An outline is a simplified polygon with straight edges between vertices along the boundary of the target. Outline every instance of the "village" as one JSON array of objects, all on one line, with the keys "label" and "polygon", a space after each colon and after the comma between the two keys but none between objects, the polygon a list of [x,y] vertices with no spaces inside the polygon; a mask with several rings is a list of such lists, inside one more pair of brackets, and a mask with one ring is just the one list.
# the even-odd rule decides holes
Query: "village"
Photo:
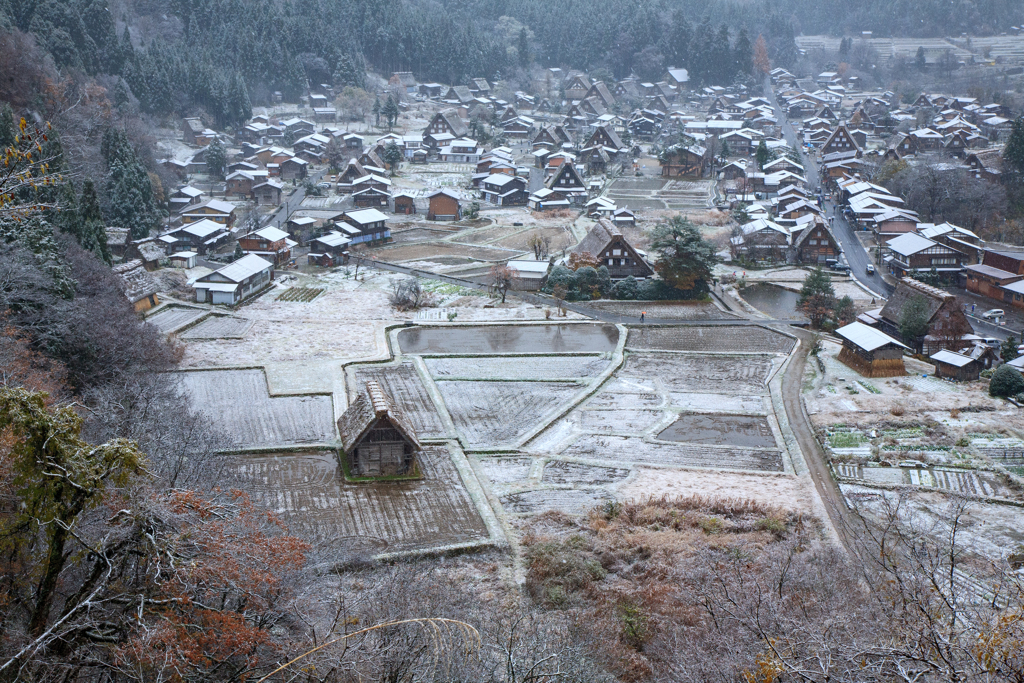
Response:
[{"label": "village", "polygon": [[[514,92],[480,78],[463,85],[422,84],[409,72],[391,74],[376,100],[378,114],[354,116],[330,86],[311,87],[301,101],[268,107],[236,131],[218,131],[191,117],[158,141],[181,185],[167,194],[172,211],[161,234],[132,241],[124,230],[107,231],[127,293],[140,315],[182,346],[179,386],[229,437],[233,477],[297,530],[345,555],[387,557],[516,545],[525,524],[547,510],[580,516],[600,505],[666,495],[708,494],[756,501],[819,518],[834,537],[849,507],[869,511],[897,491],[911,490],[923,513],[938,515],[949,495],[974,500],[968,546],[980,557],[997,560],[1022,553],[1024,450],[1020,395],[990,396],[991,377],[1002,364],[1023,370],[1024,248],[987,240],[966,226],[922,221],[903,198],[869,179],[885,164],[943,165],[982,183],[999,181],[1004,145],[1018,111],[972,98],[924,93],[910,105],[834,72],[798,75],[774,68],[756,93],[742,86],[692,88],[682,67],[655,83],[593,81],[584,73],[542,69],[531,92]],[[646,297],[660,277],[650,229],[682,215],[720,252],[708,296],[687,302]],[[797,302],[810,272],[824,273],[836,300],[849,299],[852,314],[822,329]],[[606,273],[606,285],[572,289],[553,282],[589,266]]]}]

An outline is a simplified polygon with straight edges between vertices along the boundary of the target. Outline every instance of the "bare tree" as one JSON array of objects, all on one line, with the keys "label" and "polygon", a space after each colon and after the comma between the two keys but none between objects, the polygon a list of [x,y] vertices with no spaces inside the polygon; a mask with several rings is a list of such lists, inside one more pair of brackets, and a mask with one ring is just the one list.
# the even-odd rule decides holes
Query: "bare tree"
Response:
[{"label": "bare tree", "polygon": [[489,282],[492,289],[501,295],[501,303],[505,303],[507,292],[511,289],[515,289],[519,282],[519,274],[518,270],[505,264],[495,264],[491,269],[489,275]]}]

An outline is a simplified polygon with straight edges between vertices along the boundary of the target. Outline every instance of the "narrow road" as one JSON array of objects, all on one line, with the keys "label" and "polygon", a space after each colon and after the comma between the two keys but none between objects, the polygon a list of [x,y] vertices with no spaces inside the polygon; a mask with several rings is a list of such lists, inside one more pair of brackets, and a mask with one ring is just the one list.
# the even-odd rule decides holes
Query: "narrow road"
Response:
[{"label": "narrow road", "polygon": [[847,506],[843,495],[829,468],[826,455],[815,435],[801,397],[804,371],[815,336],[810,331],[791,328],[787,331],[801,338],[801,346],[792,358],[783,378],[782,390],[784,404],[791,428],[798,442],[816,489],[839,540],[848,551],[853,550],[848,530],[856,519]]},{"label": "narrow road", "polygon": [[[285,198],[285,202],[280,206],[278,210],[271,214],[265,219],[266,225],[273,225],[281,229],[292,211],[296,210],[301,204],[306,194],[305,190],[300,183],[291,195]],[[322,169],[308,176],[308,179],[315,183],[319,182],[322,177],[326,173],[326,169]]]},{"label": "narrow road", "polygon": [[[854,229],[841,214],[836,213],[835,208],[825,201],[826,216],[834,216],[833,231],[837,238],[851,268],[851,276],[877,296],[887,298],[893,290],[877,272],[869,276],[866,271],[866,266],[873,261],[856,237]],[[781,126],[784,138],[789,145],[800,153],[804,163],[804,173],[808,186],[812,190],[820,186],[820,178],[815,158],[804,153],[803,146],[788,118],[779,105],[769,80],[766,78],[766,92]]]}]

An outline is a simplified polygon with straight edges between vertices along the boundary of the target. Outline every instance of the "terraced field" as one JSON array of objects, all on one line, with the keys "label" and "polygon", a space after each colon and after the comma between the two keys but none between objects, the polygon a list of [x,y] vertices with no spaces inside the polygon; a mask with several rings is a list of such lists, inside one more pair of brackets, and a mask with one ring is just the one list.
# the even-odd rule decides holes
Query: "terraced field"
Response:
[{"label": "terraced field", "polygon": [[167,333],[184,325],[188,324],[197,320],[208,313],[206,310],[180,306],[167,306],[156,313],[146,318],[146,322],[154,325],[163,333]]},{"label": "terraced field", "polygon": [[584,434],[559,454],[564,457],[598,460],[607,462],[662,465],[681,467],[692,467],[762,471],[783,471],[780,451],[657,443],[646,441],[638,437],[610,436]]},{"label": "terraced field", "polygon": [[568,402],[581,388],[576,384],[557,382],[513,382],[437,381],[437,385],[455,425],[469,447],[486,448],[514,442],[540,423],[540,419],[555,408]]},{"label": "terraced field", "polygon": [[183,390],[187,392],[195,408],[205,413],[221,427],[231,440],[231,449],[245,449],[334,442],[336,437],[331,396],[322,395],[269,397],[266,380],[262,370],[211,370],[179,373],[177,377]]},{"label": "terraced field", "polygon": [[306,454],[283,453],[268,455],[237,456],[233,460],[233,473],[255,500],[280,514],[292,530],[316,543],[344,554],[371,554],[421,549],[487,540],[487,529],[452,463],[446,447],[427,446],[419,461],[425,477],[420,481],[349,485],[342,480],[335,455],[330,452]]},{"label": "terraced field", "polygon": [[704,357],[648,353],[648,354],[628,354],[624,368],[616,375],[621,379],[634,379],[642,381],[647,378],[657,378],[669,391],[699,393],[706,391],[739,395],[757,395],[765,393],[766,386],[773,364],[769,358],[759,356],[745,357],[724,357],[720,356]]},{"label": "terraced field", "polygon": [[356,392],[365,392],[365,382],[372,380],[378,381],[386,392],[404,412],[411,422],[414,430],[422,438],[443,438],[446,434],[444,426],[428,393],[411,361],[407,361],[395,366],[364,366],[353,372],[353,380],[350,384],[350,399],[354,399]]},{"label": "terraced field", "polygon": [[189,328],[180,334],[181,339],[191,340],[196,339],[241,338],[252,326],[253,320],[231,316],[212,315],[197,324]]},{"label": "terraced field", "polygon": [[489,379],[496,380],[545,380],[575,378],[593,378],[608,368],[609,363],[607,359],[596,357],[550,357],[539,356],[527,358],[508,358],[494,357],[472,358],[426,358],[424,362],[434,379],[459,378]]},{"label": "terraced field", "polygon": [[694,326],[692,327],[648,327],[631,329],[626,344],[627,349],[648,350],[696,351],[730,353],[776,353],[789,354],[795,346],[795,339],[770,329],[758,326],[741,326],[704,327]]}]

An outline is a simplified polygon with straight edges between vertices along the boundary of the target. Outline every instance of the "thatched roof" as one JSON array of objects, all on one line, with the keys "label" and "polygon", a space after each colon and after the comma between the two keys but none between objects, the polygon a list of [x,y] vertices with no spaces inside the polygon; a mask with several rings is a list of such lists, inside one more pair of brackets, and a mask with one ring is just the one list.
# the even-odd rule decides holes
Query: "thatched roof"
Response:
[{"label": "thatched roof", "polygon": [[598,256],[603,253],[613,239],[622,235],[621,233],[615,226],[605,219],[599,219],[591,230],[578,245],[571,250],[572,253],[581,254],[585,252],[593,256]]},{"label": "thatched roof", "polygon": [[119,278],[126,296],[133,304],[157,292],[158,288],[154,279],[144,268],[142,260],[137,259],[113,267],[113,271]]},{"label": "thatched roof", "polygon": [[347,453],[364,438],[367,432],[381,419],[385,419],[409,441],[417,451],[421,448],[409,421],[383,389],[378,382],[370,380],[366,384],[366,393],[360,393],[338,421],[338,425],[343,450]]},{"label": "thatched roof", "polygon": [[882,318],[898,326],[901,320],[904,306],[915,296],[922,296],[926,303],[926,314],[929,323],[947,299],[956,298],[951,294],[945,291],[910,278],[903,278],[898,284],[895,291],[881,311]]}]

